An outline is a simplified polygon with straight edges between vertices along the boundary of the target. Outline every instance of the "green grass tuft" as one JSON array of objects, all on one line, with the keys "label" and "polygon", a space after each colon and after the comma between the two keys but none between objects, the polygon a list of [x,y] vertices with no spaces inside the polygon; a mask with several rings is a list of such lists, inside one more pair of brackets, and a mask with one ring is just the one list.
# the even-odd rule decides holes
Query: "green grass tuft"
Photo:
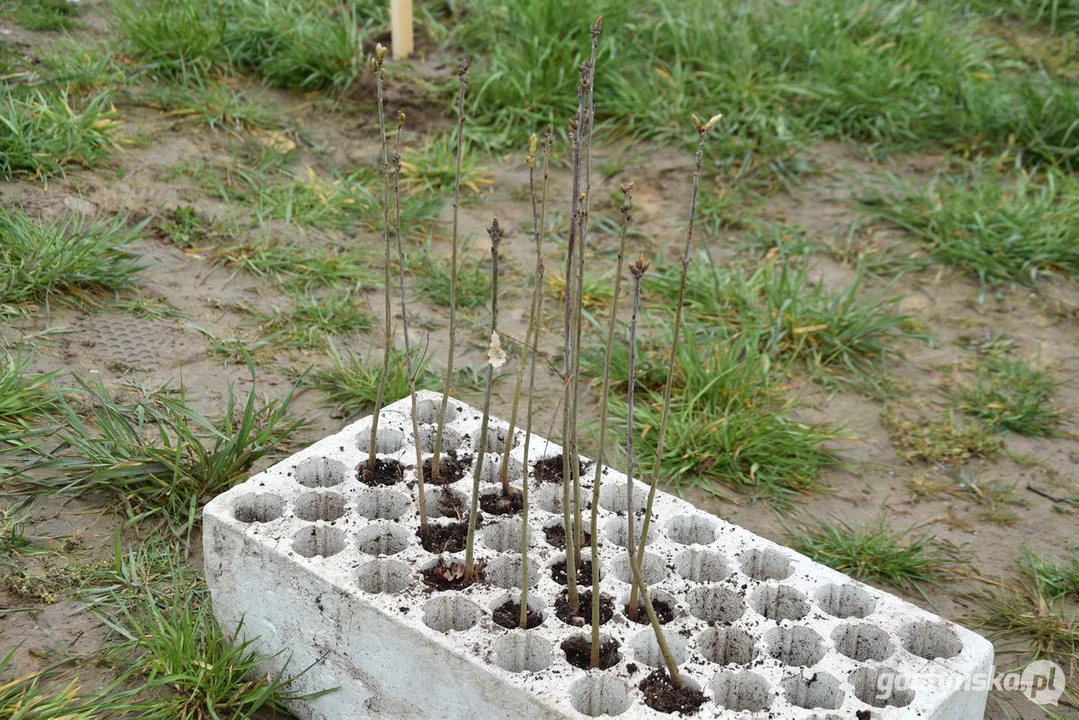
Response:
[{"label": "green grass tuft", "polygon": [[21,347],[15,347],[14,352],[4,347],[0,356],[0,433],[22,430],[26,430],[52,412],[56,407],[56,397],[52,385],[59,373],[34,373],[28,370],[33,356]]},{"label": "green grass tuft", "polygon": [[1025,548],[1019,564],[1024,573],[1035,579],[1048,597],[1055,599],[1070,596],[1079,600],[1079,552],[1073,551],[1069,557],[1062,561],[1040,557]]},{"label": "green grass tuft", "polygon": [[[405,148],[401,162],[401,188],[411,192],[421,191],[448,194],[453,192],[456,176],[456,135],[451,133],[429,136],[421,149]],[[492,184],[491,172],[481,166],[476,153],[466,143],[462,153],[461,188],[478,194],[482,188]]]},{"label": "green grass tuft", "polygon": [[[349,418],[362,410],[373,406],[376,400],[381,372],[381,352],[356,355],[347,351],[343,356],[331,342],[329,346],[329,355],[333,367],[316,370],[309,375],[306,384],[324,393],[326,402],[334,405],[337,413]],[[410,391],[405,354],[395,349],[391,354],[389,372],[386,378],[385,397],[393,399],[407,396]],[[416,359],[414,370],[417,378],[417,389],[438,389],[441,385],[439,377],[427,369],[428,356]]]},{"label": "green grass tuft", "polygon": [[792,547],[812,559],[863,581],[881,583],[907,592],[920,591],[922,582],[934,585],[954,578],[953,570],[961,565],[956,548],[926,530],[924,525],[915,525],[900,531],[892,531],[881,518],[877,523],[854,526],[841,522],[821,521],[814,527],[805,527],[791,532],[793,540]]},{"label": "green grass tuft", "polygon": [[10,211],[0,208],[0,236],[4,241],[0,246],[0,314],[19,313],[25,303],[59,301],[80,305],[97,305],[103,295],[134,289],[134,274],[141,269],[137,257],[127,250],[127,246],[140,235],[143,225],[128,230],[125,218],[117,217],[111,220],[89,223],[82,220],[60,220],[46,223],[33,220],[20,210]]},{"label": "green grass tuft", "polygon": [[[671,482],[678,493],[695,487],[725,498],[727,488],[734,488],[786,510],[798,495],[822,489],[818,482],[821,469],[842,464],[840,458],[822,444],[839,436],[834,426],[801,424],[789,416],[793,403],[781,385],[785,368],[776,368],[761,351],[758,339],[747,335],[714,337],[707,343],[689,334],[680,344],[676,371],[678,390],[673,392],[664,453],[660,464],[661,479]],[[662,411],[662,392],[649,389],[635,409],[634,426],[639,436],[637,460],[644,469],[652,467]],[[611,397],[612,426],[625,431],[627,420],[625,402]]]},{"label": "green grass tuft", "polygon": [[60,433],[62,454],[58,466],[67,477],[41,481],[42,489],[77,496],[99,491],[114,495],[130,520],[162,519],[177,537],[190,533],[198,521],[202,504],[243,478],[254,462],[273,453],[303,423],[286,415],[292,396],[291,392],[281,401],[259,405],[254,385],[245,399],[239,398],[230,382],[223,415],[214,421],[189,406],[184,389],[174,392],[130,388],[136,397],[125,402],[101,385],[78,380],[86,399],[61,398],[65,428]]},{"label": "green grass tuft", "polygon": [[891,192],[869,192],[863,200],[871,214],[906,230],[924,243],[932,259],[954,266],[986,283],[1014,283],[1030,285],[1045,275],[1079,276],[1079,245],[1076,241],[1076,217],[1079,213],[1079,185],[1063,174],[1049,173],[1041,178],[1020,177],[1012,183],[988,172],[978,172],[964,178],[939,178],[928,186],[904,183],[893,179]]},{"label": "green grass tuft", "polygon": [[284,346],[296,348],[321,348],[330,338],[368,331],[374,327],[373,319],[360,308],[357,298],[348,292],[324,297],[309,297],[298,299],[295,307],[290,313],[280,313],[261,328],[264,334],[277,334]]},{"label": "green grass tuft", "polygon": [[899,451],[900,456],[908,460],[919,460],[929,463],[962,463],[973,457],[991,457],[1001,452],[1001,444],[984,428],[977,424],[963,422],[950,410],[935,418],[922,416],[911,417],[894,407],[888,407],[881,415],[882,422]]},{"label": "green grass tuft", "polygon": [[961,387],[956,396],[958,410],[983,421],[994,431],[1009,431],[1031,437],[1049,437],[1061,435],[1060,425],[1068,421],[1072,412],[1052,406],[1053,391],[1065,384],[1062,380],[1055,379],[1046,371],[1032,369],[1024,360],[989,359],[978,368],[976,382]]},{"label": "green grass tuft", "polygon": [[78,18],[80,13],[80,8],[78,4],[69,3],[68,0],[18,0],[14,2],[6,2],[0,3],[0,17],[7,15],[16,22],[29,30],[40,31],[53,31],[74,29],[79,26]]},{"label": "green grass tuft", "polygon": [[[449,259],[436,257],[429,242],[420,250],[405,257],[409,271],[413,276],[416,287],[432,302],[438,305],[448,307],[450,303],[450,276],[448,271]],[[471,262],[459,262],[456,289],[456,303],[458,308],[473,308],[485,305],[490,300],[490,278],[488,269],[482,261]]]}]

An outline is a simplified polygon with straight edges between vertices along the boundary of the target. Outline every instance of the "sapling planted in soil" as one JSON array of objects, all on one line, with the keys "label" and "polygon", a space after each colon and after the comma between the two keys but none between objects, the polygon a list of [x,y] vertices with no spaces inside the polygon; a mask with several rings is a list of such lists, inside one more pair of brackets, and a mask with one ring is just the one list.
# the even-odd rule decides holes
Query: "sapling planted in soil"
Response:
[{"label": "sapling planted in soil", "polygon": [[545,271],[542,254],[542,247],[546,218],[549,158],[553,140],[553,127],[548,125],[544,137],[542,195],[538,211],[535,184],[535,135],[530,143],[529,168],[529,185],[533,218],[533,233],[536,249],[536,262],[533,293],[533,304],[529,324],[530,343],[527,335],[524,352],[532,351],[530,358],[528,401],[526,412],[526,427],[523,454],[526,465],[522,480],[522,544],[521,548],[522,562],[522,590],[520,600],[520,627],[527,630],[528,612],[528,592],[529,582],[527,557],[529,508],[527,467],[532,426],[536,367],[535,356],[538,351],[542,327],[543,283]]},{"label": "sapling planted in soil", "polygon": [[[652,509],[659,478],[661,461],[664,451],[665,434],[670,413],[670,403],[679,343],[679,338],[687,281],[701,170],[703,165],[703,153],[707,133],[723,116],[718,114],[703,123],[694,114],[691,118],[698,133],[698,147],[696,153],[686,238],[682,256],[679,294],[676,305],[672,339],[668,357],[667,374],[664,390],[661,418],[645,511],[642,523],[642,533],[636,556],[636,563],[643,563],[647,534],[651,518]],[[637,586],[631,589],[628,611],[632,620],[637,618]],[[632,555],[632,543],[627,546]]]},{"label": "sapling planted in soil", "polygon": [[[633,521],[635,509],[633,502],[633,442],[634,438],[633,405],[636,381],[636,335],[641,293],[641,280],[649,265],[642,256],[629,267],[634,280],[634,295],[631,319],[628,353],[629,359],[629,385],[627,397],[626,469],[627,507],[627,553],[634,582],[634,588],[639,590],[654,634],[668,670],[670,681],[674,688],[681,689],[682,683],[676,661],[668,646],[660,623],[647,592],[647,587],[640,570],[640,564],[633,552]],[[629,617],[635,621],[635,612]]]},{"label": "sapling planted in soil", "polygon": [[474,564],[474,543],[478,512],[480,481],[485,455],[489,426],[491,389],[493,381],[493,370],[505,363],[505,355],[500,346],[497,327],[498,311],[498,283],[499,247],[504,231],[495,217],[487,231],[491,241],[492,268],[491,285],[492,308],[491,313],[491,345],[487,364],[484,400],[479,441],[474,470],[466,546],[465,573],[465,582],[475,582],[478,578],[478,569]]},{"label": "sapling planted in soil", "polygon": [[[594,531],[597,526],[601,479],[607,430],[607,418],[609,394],[611,361],[623,269],[624,254],[629,225],[632,219],[632,183],[620,186],[625,199],[621,208],[622,222],[610,316],[605,351],[605,360],[600,398],[600,419],[599,442],[595,464],[595,472],[592,491],[591,526],[593,530],[591,537],[591,553],[593,559],[598,558],[598,533]],[[590,667],[599,667],[601,646],[599,629],[600,605],[600,564],[594,561],[592,565],[592,639]],[[632,545],[627,543],[628,548],[632,549]]]},{"label": "sapling planted in soil", "polygon": [[457,102],[458,115],[457,130],[456,163],[451,241],[452,245],[451,253],[447,363],[443,385],[443,393],[438,416],[436,433],[431,462],[431,478],[437,482],[440,476],[441,450],[454,365],[454,359],[456,332],[456,295],[458,240],[458,223],[462,169],[464,110],[464,100],[468,82],[467,74],[468,66],[468,59],[462,59],[458,67],[459,91]]},{"label": "sapling planted in soil", "polygon": [[383,184],[383,226],[382,230],[384,249],[384,346],[383,364],[374,405],[368,450],[368,460],[366,468],[366,476],[369,483],[373,481],[377,466],[377,433],[379,417],[384,399],[393,343],[391,300],[390,238],[389,234],[390,214],[390,193],[388,144],[385,120],[383,83],[384,65],[387,49],[379,43],[371,62],[375,71],[378,118],[381,144],[381,155],[380,162]]},{"label": "sapling planted in soil", "polygon": [[393,159],[393,179],[394,225],[398,255],[399,282],[404,348],[410,393],[413,434],[415,447],[419,517],[421,535],[427,535],[428,529],[422,451],[420,437],[416,388],[416,373],[412,357],[405,286],[405,261],[401,229],[400,183],[401,167],[401,157],[400,150],[401,136],[406,116],[402,111],[398,116],[398,120]]}]

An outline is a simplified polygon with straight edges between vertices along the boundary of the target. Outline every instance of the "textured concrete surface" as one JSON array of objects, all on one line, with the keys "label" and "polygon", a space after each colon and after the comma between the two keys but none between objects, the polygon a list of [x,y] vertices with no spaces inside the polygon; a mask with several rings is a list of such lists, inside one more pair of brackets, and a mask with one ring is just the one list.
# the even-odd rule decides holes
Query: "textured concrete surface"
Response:
[{"label": "textured concrete surface", "polygon": [[[546,541],[545,528],[561,524],[561,487],[534,479],[534,462],[561,454],[561,447],[533,435],[527,463],[523,455],[523,431],[513,435],[511,482],[519,488],[522,468],[528,467],[531,497],[529,527],[530,607],[544,614],[543,624],[527,632],[498,626],[492,610],[519,597],[521,516],[481,514],[475,555],[485,562],[485,580],[460,591],[436,591],[426,586],[420,573],[439,559],[420,545],[410,403],[407,398],[382,410],[377,454],[405,465],[404,480],[388,486],[365,486],[355,469],[366,460],[370,418],[358,421],[219,496],[206,507],[204,525],[206,569],[216,615],[226,627],[259,639],[260,650],[274,655],[264,669],[294,674],[307,669],[295,686],[303,693],[338,687],[338,691],[292,706],[303,720],[344,720],[354,718],[576,718],[606,714],[632,718],[666,717],[644,705],[638,683],[662,662],[650,628],[627,620],[623,607],[630,590],[625,544],[626,476],[604,467],[598,524],[603,593],[613,599],[616,611],[601,631],[620,643],[621,660],[611,669],[587,671],[569,665],[560,644],[590,628],[564,624],[553,611],[562,590],[550,570],[565,555]],[[665,632],[685,677],[703,690],[708,700],[694,717],[815,719],[920,718],[940,720],[981,720],[987,695],[971,677],[992,672],[993,648],[985,639],[891,595],[858,582],[661,492],[657,495],[643,570],[653,596],[676,606]],[[451,400],[446,448],[475,459],[481,413]],[[453,499],[467,499],[472,485],[470,472],[451,486],[427,486],[428,512],[436,525],[457,522]],[[492,419],[481,492],[494,492],[506,423]],[[430,449],[440,395],[421,393],[421,446]],[[648,486],[637,482],[634,491],[635,508],[643,505]],[[590,498],[594,467],[583,474],[582,495]]]}]

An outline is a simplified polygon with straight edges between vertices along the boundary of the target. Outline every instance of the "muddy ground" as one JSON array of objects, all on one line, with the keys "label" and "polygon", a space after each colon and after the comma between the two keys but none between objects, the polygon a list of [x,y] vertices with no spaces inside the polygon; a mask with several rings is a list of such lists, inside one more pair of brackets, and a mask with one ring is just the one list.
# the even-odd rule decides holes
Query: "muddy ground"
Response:
[{"label": "muddy ground", "polygon": [[[686,496],[695,504],[772,540],[789,543],[787,529],[813,518],[868,524],[883,516],[895,530],[922,523],[965,553],[964,575],[906,599],[957,621],[973,609],[964,594],[1011,581],[1021,547],[1058,559],[1078,547],[1076,511],[1034,492],[1033,487],[1056,497],[1079,497],[1079,445],[1073,435],[1052,439],[1003,438],[1023,463],[1004,456],[969,461],[966,469],[983,482],[1000,480],[1015,487],[1014,524],[985,522],[977,502],[947,494],[914,499],[908,485],[911,478],[945,478],[946,468],[901,459],[881,419],[884,403],[853,391],[833,391],[796,376],[791,391],[800,394],[799,420],[842,422],[850,438],[837,443],[848,465],[823,474],[830,491],[805,497],[795,517],[779,515],[763,503],[730,504],[698,491]],[[116,387],[132,380],[154,386],[182,384],[197,407],[212,413],[232,381],[243,392],[251,383],[245,365],[210,353],[207,337],[252,337],[259,325],[255,317],[290,307],[292,300],[269,283],[147,234],[134,247],[148,266],[139,273],[139,290],[145,302],[175,310],[177,317],[153,318],[113,309],[91,312],[54,305],[0,327],[4,340],[32,339],[38,346],[34,370],[63,370]],[[903,389],[899,403],[933,411],[973,357],[963,347],[969,337],[985,333],[1015,341],[1019,355],[1054,370],[1066,383],[1056,394],[1059,407],[1079,407],[1079,292],[1072,281],[1045,281],[1035,290],[986,291],[978,282],[940,265],[898,278],[872,278],[866,291],[887,287],[932,338],[932,342],[904,341],[888,370]],[[95,171],[75,169],[46,185],[25,177],[0,184],[0,203],[48,219],[80,212],[92,218],[160,216],[181,205],[191,205],[208,218],[226,218],[228,206],[208,196],[197,181],[174,172],[181,163],[226,167],[238,143],[253,141],[175,118],[133,102],[119,105],[126,135],[139,140],[114,156],[110,167]],[[800,226],[819,251],[811,256],[813,272],[827,287],[844,287],[856,270],[827,249],[858,222],[858,239],[868,245],[899,241],[914,254],[918,246],[899,231],[869,224],[853,199],[861,182],[879,182],[885,173],[923,182],[949,161],[942,153],[870,160],[862,146],[828,143],[805,148],[799,153],[819,169],[790,189],[769,193],[753,212],[777,225]],[[595,148],[596,163],[626,153],[643,159],[616,175],[595,177],[595,212],[617,216],[612,193],[623,182],[633,181],[638,231],[632,251],[674,259],[689,198],[692,158],[686,150],[604,141]],[[503,247],[510,266],[505,284],[503,327],[513,336],[523,335],[531,269],[530,206],[523,193],[528,177],[522,153],[483,160],[494,181],[461,207],[461,229],[477,259],[487,250],[484,228],[495,215],[512,231]],[[365,87],[331,113],[289,92],[258,89],[260,101],[285,112],[285,134],[299,141],[292,168],[348,168],[375,160],[377,133]],[[105,636],[100,624],[73,603],[26,598],[0,583],[0,608],[28,608],[28,613],[0,614],[0,656],[17,646],[15,674],[43,668],[52,654],[92,652]],[[30,535],[65,539],[67,557],[49,557],[49,563],[91,563],[110,557],[117,518],[108,498],[77,500],[38,498],[31,507]],[[329,364],[324,352],[272,349],[257,353],[258,390],[271,400],[290,391],[297,371]],[[305,245],[348,243],[378,252],[380,237],[373,231],[330,232],[274,223],[248,232]],[[309,422],[295,438],[299,447],[355,419],[338,416],[315,390],[299,390],[292,411]],[[424,322],[415,337],[429,339],[436,370],[444,366],[446,313],[412,292],[410,309]],[[486,313],[482,308],[466,312],[458,365],[484,362]],[[748,231],[733,227],[714,235],[697,232],[718,261],[760,258],[743,244]],[[425,133],[446,130],[453,122],[435,113],[413,113],[405,143],[419,147]],[[538,423],[553,416],[560,382],[545,369],[537,395]],[[3,43],[23,51],[52,39],[5,22]],[[568,214],[570,175],[563,164],[552,172],[552,206]],[[451,208],[448,202],[432,229],[434,250],[448,256]],[[555,359],[560,348],[556,301],[549,301],[544,349]],[[495,387],[491,412],[508,417],[512,382],[507,374]],[[108,27],[104,11],[90,3],[82,36],[99,36]],[[338,345],[362,352],[379,343],[377,332],[337,340]],[[452,59],[431,55],[418,71],[446,78]],[[595,419],[596,391],[589,385],[582,396],[585,420]],[[390,99],[417,107],[410,86],[398,84]],[[564,263],[561,247],[547,246],[548,268]],[[1024,718],[1044,717],[1032,704],[1015,697]],[[601,249],[611,250],[617,238],[600,236]],[[377,292],[367,294],[375,316],[380,300]],[[467,401],[478,402],[476,390],[458,392]],[[93,669],[82,674],[84,687],[95,682]],[[991,703],[989,717],[1005,717]]]}]

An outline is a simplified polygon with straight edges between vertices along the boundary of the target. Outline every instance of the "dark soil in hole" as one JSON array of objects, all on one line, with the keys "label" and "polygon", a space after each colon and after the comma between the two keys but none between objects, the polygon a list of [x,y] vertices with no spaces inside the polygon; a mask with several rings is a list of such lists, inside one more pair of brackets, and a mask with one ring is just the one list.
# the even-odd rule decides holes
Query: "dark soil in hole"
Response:
[{"label": "dark soil in hole", "polygon": [[[555,615],[566,624],[580,627],[581,626],[591,626],[591,615],[592,591],[579,591],[579,617],[570,619],[570,610],[568,590],[561,593],[555,603]],[[614,615],[614,602],[609,596],[601,594],[600,607],[600,624],[602,625],[608,622]]]},{"label": "dark soil in hole", "polygon": [[[493,620],[500,626],[512,629],[520,627],[520,605],[519,601],[511,601],[503,604],[492,613]],[[531,610],[527,612],[526,629],[530,629],[541,625],[544,620],[544,617],[541,612]]]},{"label": "dark soil in hole", "polygon": [[480,561],[475,562],[473,569],[474,577],[470,579],[466,575],[466,571],[464,562],[451,561],[447,565],[446,558],[439,558],[438,562],[433,566],[421,572],[425,585],[437,590],[459,590],[483,579],[483,569],[484,563]]},{"label": "dark soil in hole", "polygon": [[[587,586],[592,584],[592,564],[590,560],[583,560],[577,571],[577,582],[579,586],[583,585]],[[562,585],[567,585],[568,580],[567,575],[566,564],[564,560],[551,566],[551,574],[553,579],[558,583]]]},{"label": "dark soil in hole", "polygon": [[[660,624],[665,624],[674,619],[674,609],[669,606],[665,601],[652,598],[652,605]],[[647,626],[650,622],[644,603],[638,600],[638,613],[636,619],[630,618],[628,611],[629,607],[628,603],[624,606],[623,611],[627,618],[634,622]]]},{"label": "dark soil in hole", "polygon": [[[439,492],[436,502],[438,511],[441,516],[461,520],[467,519],[469,508],[469,501],[465,496],[457,494],[448,489],[444,489]],[[482,518],[477,517],[477,522]]]},{"label": "dark soil in hole", "polygon": [[363,484],[374,486],[384,486],[393,485],[403,480],[403,468],[399,462],[389,459],[377,458],[373,475],[368,474],[368,462],[361,462],[356,466],[357,478]]},{"label": "dark soil in hole", "polygon": [[456,522],[448,525],[441,525],[429,523],[426,531],[422,528],[416,532],[420,538],[422,547],[427,551],[438,554],[446,552],[453,553],[465,550],[467,538],[467,522]]},{"label": "dark soil in hole", "polygon": [[[544,533],[547,543],[556,548],[561,549],[565,549],[565,529],[563,524],[557,524],[544,528]],[[591,532],[585,531],[583,535],[585,547],[591,547]]]},{"label": "dark soil in hole", "polygon": [[675,688],[671,683],[666,670],[662,669],[657,669],[647,676],[639,685],[644,695],[644,703],[656,711],[667,713],[679,713],[691,715],[697,712],[705,700],[705,695],[700,691],[685,685],[680,689]]},{"label": "dark soil in hole", "polygon": [[510,487],[508,496],[503,494],[502,489],[480,496],[480,506],[483,511],[496,515],[512,515],[519,514],[523,508],[523,494],[519,489]]},{"label": "dark soil in hole", "polygon": [[[538,483],[562,483],[564,479],[563,456],[560,454],[555,456],[537,461],[533,466],[533,470]],[[583,478],[586,468],[586,464],[583,460],[579,460],[579,473]]]},{"label": "dark soil in hole", "polygon": [[[561,648],[565,654],[568,662],[575,667],[587,670],[591,668],[591,639],[584,635],[574,635],[561,643]],[[607,669],[617,664],[621,660],[618,641],[613,638],[609,638],[600,644],[599,669]]]},{"label": "dark soil in hole", "polygon": [[424,474],[425,482],[435,485],[444,485],[451,484],[463,478],[471,467],[472,457],[467,455],[459,458],[454,451],[443,453],[439,464],[439,478],[431,477],[431,472],[433,457],[424,461]]}]

